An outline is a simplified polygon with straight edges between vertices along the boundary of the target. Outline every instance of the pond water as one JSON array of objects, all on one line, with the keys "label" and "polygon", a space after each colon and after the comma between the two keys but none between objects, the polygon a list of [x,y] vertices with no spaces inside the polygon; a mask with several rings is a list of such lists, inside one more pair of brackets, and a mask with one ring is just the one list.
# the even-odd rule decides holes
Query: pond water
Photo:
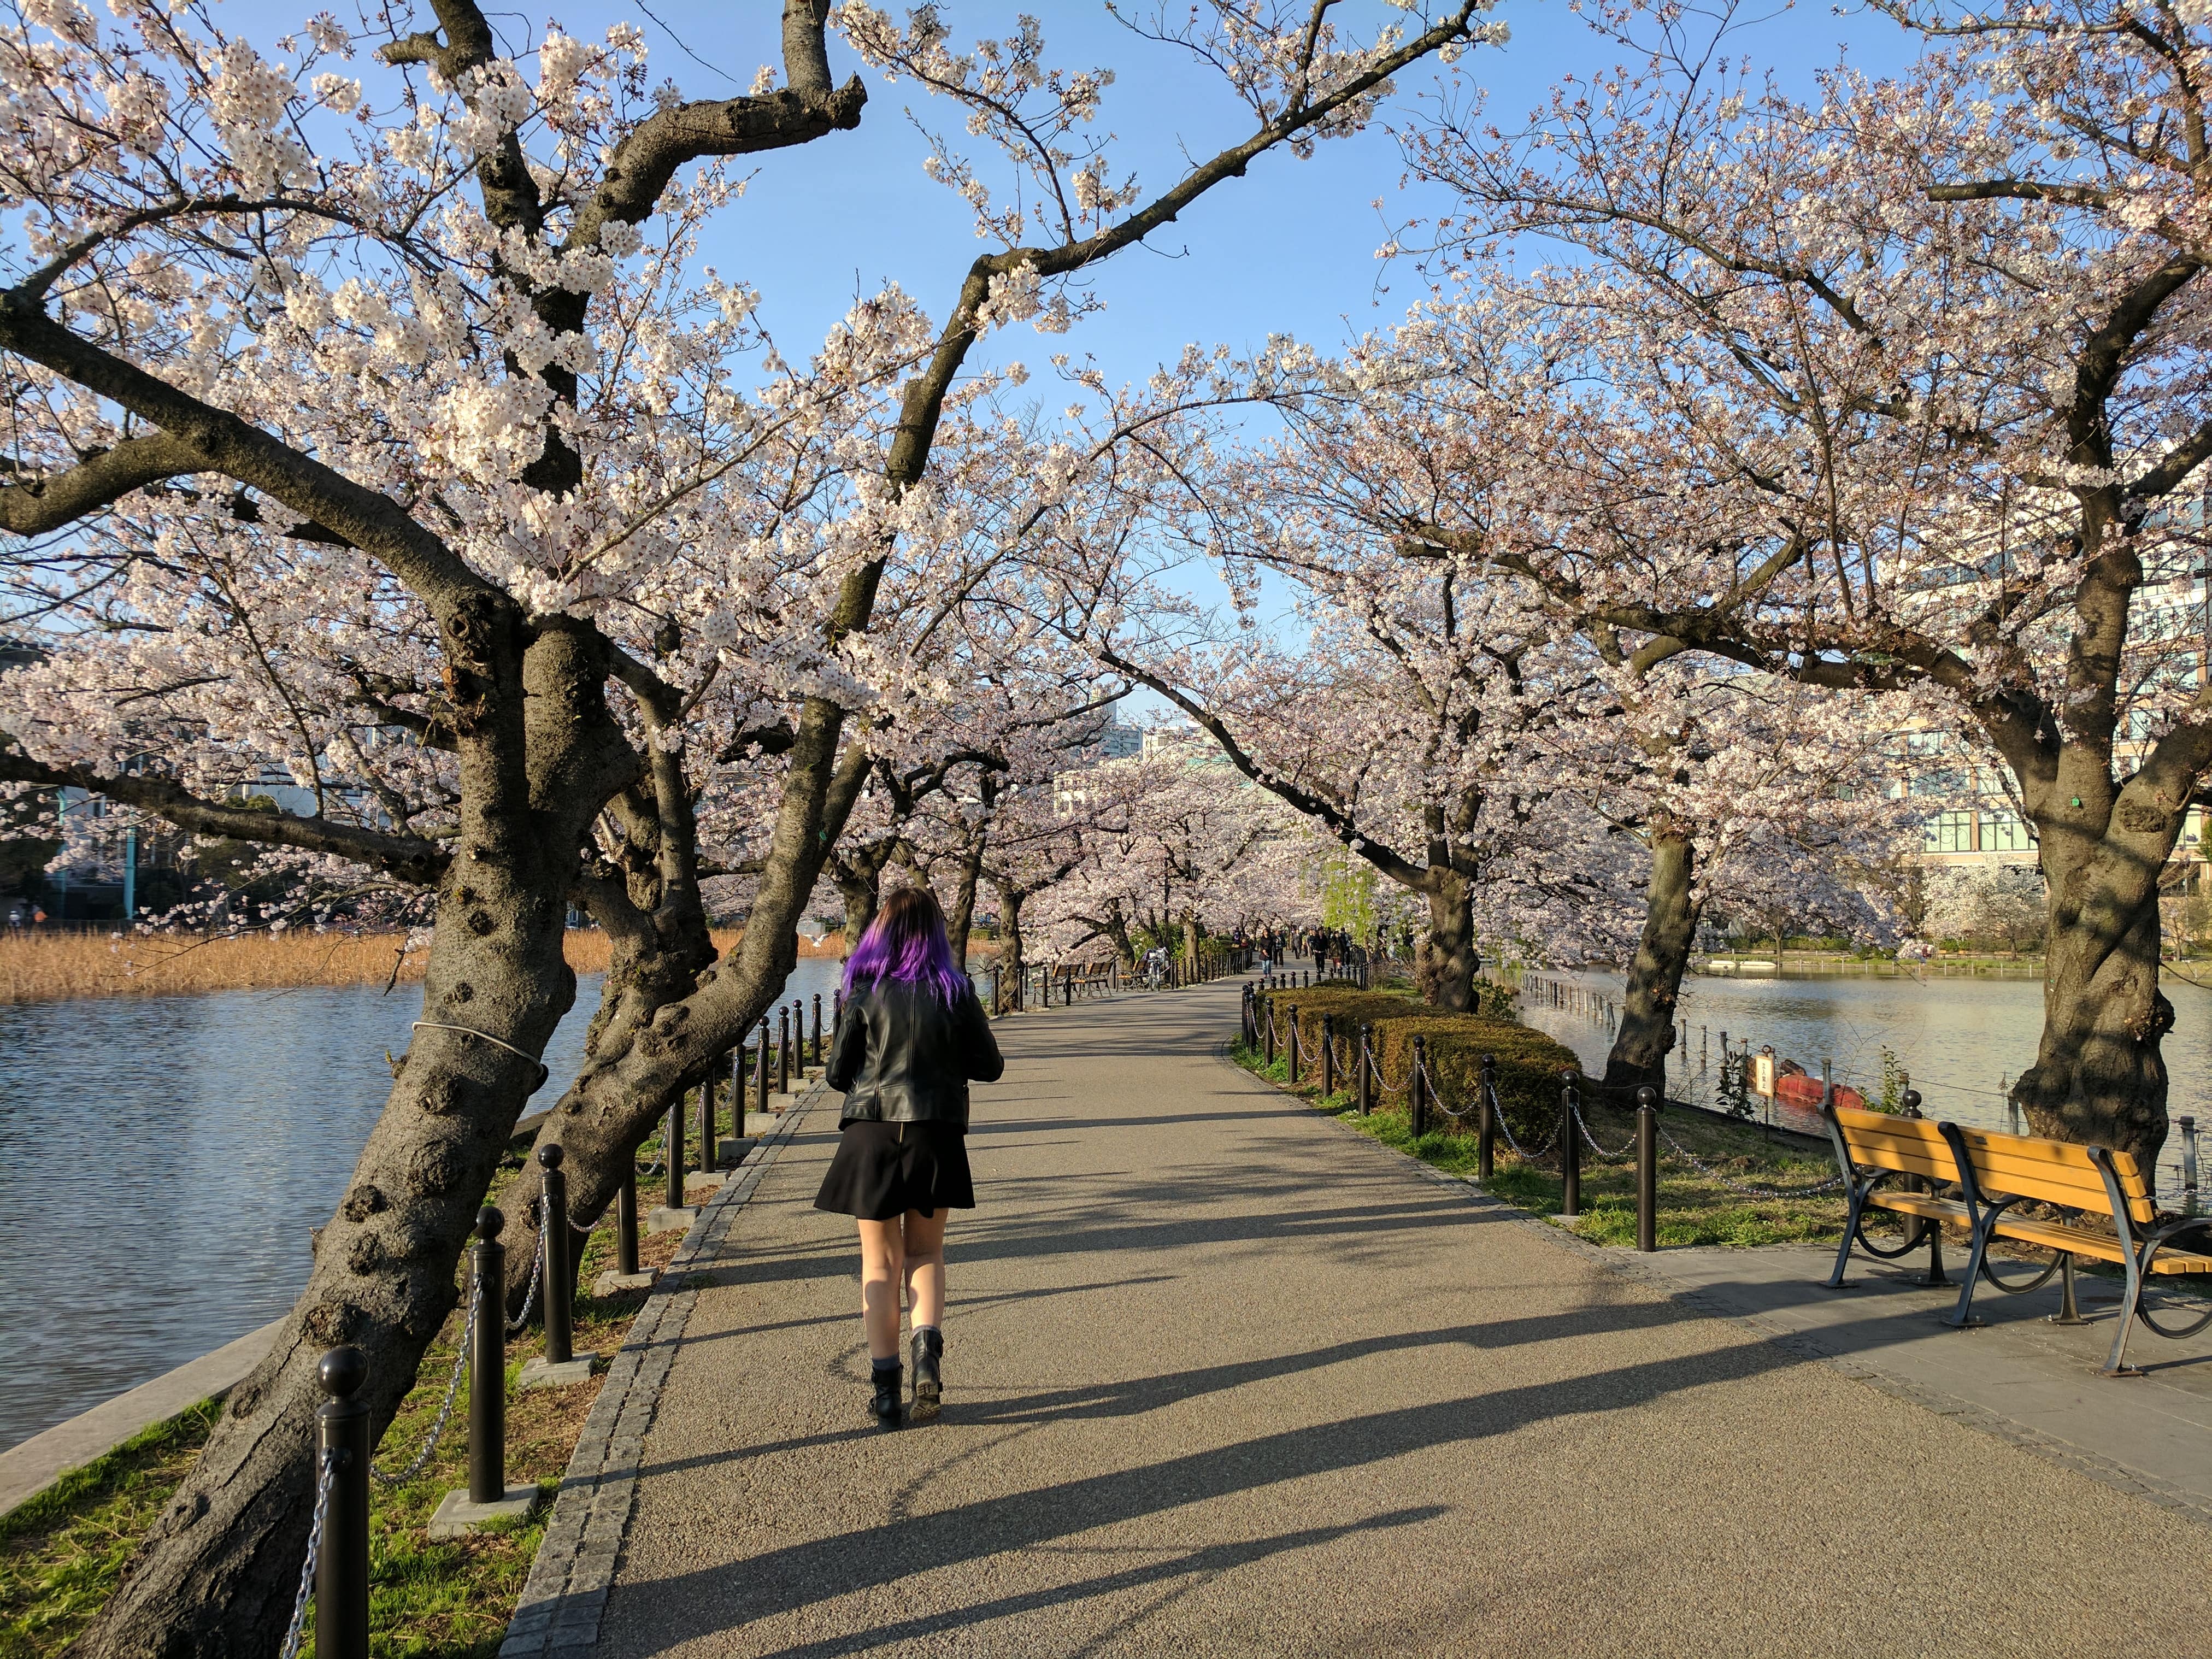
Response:
[{"label": "pond water", "polygon": [[[1993,1129],[2027,1133],[2010,1114],[2005,1088],[2034,1058],[2042,1022],[2042,989],[2039,981],[1888,978],[1749,978],[1692,975],[1685,978],[1679,1013],[1689,1024],[1688,1043],[1669,1056],[1669,1094],[1711,1104],[1723,1031],[1733,1047],[1772,1045],[1778,1059],[1795,1060],[1817,1078],[1826,1059],[1836,1080],[1875,1097],[1881,1091],[1883,1048],[1891,1050],[1923,1097],[1924,1115]],[[2177,1025],[2162,1045],[2170,1075],[2169,1113],[2192,1115],[2212,1133],[2212,991],[2169,979],[2161,988],[2176,1006]],[[1605,1024],[1526,999],[1525,1018],[1573,1048],[1585,1069],[1601,1074],[1613,1034]],[[2179,1136],[2170,1137],[2161,1164],[2160,1191],[2177,1200],[2180,1190]],[[1623,986],[1618,974],[1552,975],[1591,987],[1618,1000]]]},{"label": "pond water", "polygon": [[[0,1449],[264,1325],[289,1308],[309,1270],[309,1230],[328,1220],[390,1088],[385,1054],[403,1052],[422,1007],[421,988],[367,986],[80,1000],[0,1006]],[[576,1073],[600,978],[590,975],[544,1055],[552,1074],[532,1109],[555,1101]],[[828,996],[842,964],[831,958],[802,958],[780,997]]]}]

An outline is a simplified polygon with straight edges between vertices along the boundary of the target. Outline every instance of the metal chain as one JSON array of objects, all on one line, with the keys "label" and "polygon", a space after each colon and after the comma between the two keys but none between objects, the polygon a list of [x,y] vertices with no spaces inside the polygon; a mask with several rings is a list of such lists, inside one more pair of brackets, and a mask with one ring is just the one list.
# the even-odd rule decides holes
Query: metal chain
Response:
[{"label": "metal chain", "polygon": [[312,1593],[339,1452],[329,1448],[322,1455],[309,1539],[293,1612],[281,1650],[281,1659],[295,1659],[302,1642],[306,1612]]},{"label": "metal chain", "polygon": [[510,1337],[520,1334],[526,1327],[538,1293],[546,1257],[546,1206],[541,1200],[538,1205],[540,1220],[531,1279],[526,1291],[526,1300],[515,1319],[506,1324],[506,1334]]},{"label": "metal chain", "polygon": [[1497,1097],[1494,1087],[1488,1087],[1492,1123],[1504,1136],[1510,1150],[1524,1162],[1536,1163],[1551,1149],[1558,1137],[1558,1126],[1555,1120],[1551,1135],[1533,1152],[1523,1147],[1513,1133],[1508,1118]]},{"label": "metal chain", "polygon": [[1403,1095],[1408,1091],[1411,1085],[1390,1085],[1380,1067],[1379,1060],[1370,1049],[1368,1063],[1376,1087],[1385,1095]]},{"label": "metal chain", "polygon": [[1575,1122],[1584,1141],[1604,1160],[1619,1160],[1626,1158],[1634,1152],[1636,1143],[1633,1136],[1618,1150],[1608,1150],[1597,1140],[1577,1108],[1574,1114]]},{"label": "metal chain", "polygon": [[1732,1179],[1682,1146],[1662,1126],[1658,1133],[1670,1148],[1705,1176],[1727,1188],[1749,1196],[1778,1199],[1791,1199],[1812,1196],[1837,1189],[1844,1185],[1844,1177],[1839,1175],[1816,1185],[1787,1189],[1747,1184]]},{"label": "metal chain", "polygon": [[463,1331],[439,1412],[425,1443],[411,1462],[398,1474],[386,1473],[370,1463],[370,1474],[378,1482],[388,1487],[403,1485],[422,1472],[435,1450],[449,1422],[459,1387],[471,1346],[478,1297],[478,1278],[472,1273],[467,1295],[467,1306]]}]

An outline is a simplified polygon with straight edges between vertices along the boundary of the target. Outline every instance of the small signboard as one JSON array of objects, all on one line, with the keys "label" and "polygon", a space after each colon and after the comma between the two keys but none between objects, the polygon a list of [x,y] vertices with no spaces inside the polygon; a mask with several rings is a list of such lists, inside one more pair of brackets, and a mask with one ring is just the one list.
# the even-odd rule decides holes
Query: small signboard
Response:
[{"label": "small signboard", "polygon": [[1776,1064],[1773,1052],[1769,1049],[1753,1056],[1753,1089],[1755,1093],[1771,1100],[1775,1094]]}]

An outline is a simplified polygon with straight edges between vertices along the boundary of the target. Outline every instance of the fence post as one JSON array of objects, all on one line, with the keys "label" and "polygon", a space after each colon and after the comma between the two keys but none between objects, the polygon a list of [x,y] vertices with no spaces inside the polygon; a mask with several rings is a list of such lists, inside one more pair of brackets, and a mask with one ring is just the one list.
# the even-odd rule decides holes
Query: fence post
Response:
[{"label": "fence post", "polygon": [[813,1036],[812,1041],[812,1063],[818,1070],[823,1064],[823,1033],[822,997],[818,992],[812,994]]},{"label": "fence post", "polygon": [[1648,1085],[1637,1091],[1637,1248],[1640,1253],[1656,1252],[1656,1127],[1658,1091]]},{"label": "fence post", "polygon": [[1426,1105],[1425,1068],[1425,1037],[1418,1034],[1412,1038],[1413,1064],[1410,1090],[1409,1127],[1413,1136],[1418,1138],[1425,1133]]},{"label": "fence post", "polygon": [[[567,1364],[572,1359],[571,1303],[574,1277],[569,1254],[573,1249],[562,1146],[547,1144],[537,1151],[542,1168],[543,1231],[544,1257],[542,1287],[545,1339],[544,1358],[548,1365]],[[672,1108],[673,1121],[680,1133],[681,1100]],[[679,1169],[678,1162],[672,1157],[672,1172]],[[675,1176],[680,1198],[681,1174]]]},{"label": "fence post", "polygon": [[1334,1023],[1332,1016],[1324,1013],[1322,1022],[1322,1042],[1321,1097],[1324,1101],[1334,1093]]},{"label": "fence post", "polygon": [[763,1115],[768,1111],[769,1062],[769,1027],[767,1017],[763,1013],[758,1030],[755,1083],[756,1109]]},{"label": "fence post", "polygon": [[370,1413],[367,1403],[354,1397],[366,1379],[368,1363],[360,1349],[347,1345],[327,1350],[319,1363],[319,1382],[329,1400],[318,1409],[315,1432],[317,1479],[325,1461],[331,1462],[331,1487],[314,1576],[317,1650],[319,1659],[369,1659],[369,1581]]},{"label": "fence post", "polygon": [[[637,1189],[635,1153],[624,1164],[624,1171],[616,1197],[617,1273],[629,1276],[638,1273]],[[733,1100],[740,1115],[743,1103],[742,1091],[733,1090]]]},{"label": "fence post", "polygon": [[669,1104],[665,1134],[666,1206],[672,1209],[683,1207],[684,1194],[684,1103],[680,1094]]},{"label": "fence post", "polygon": [[1262,1027],[1265,1064],[1271,1067],[1274,1061],[1276,1050],[1276,1037],[1272,1000],[1263,1000],[1265,1013]]},{"label": "fence post", "polygon": [[1363,1022],[1359,1027],[1358,1078],[1357,1091],[1358,1114],[1364,1117],[1369,1114],[1372,1102],[1371,1090],[1372,1073],[1371,1044],[1371,1024]]},{"label": "fence post", "polygon": [[1580,1101],[1573,1072],[1564,1073],[1559,1136],[1560,1141],[1563,1182],[1562,1216],[1571,1218],[1578,1216],[1580,1172],[1579,1115]]},{"label": "fence post", "polygon": [[2197,1123],[2194,1115],[2185,1115],[2177,1119],[2182,1142],[2182,1170],[2185,1216],[2197,1215],[2199,1194]]},{"label": "fence post", "polygon": [[1289,1032],[1288,1059],[1288,1082],[1295,1087],[1299,1079],[1300,1044],[1298,1031],[1297,1005],[1290,1005],[1287,1009]]},{"label": "fence post", "polygon": [[719,1063],[711,1063],[702,1076],[699,1086],[699,1109],[697,1127],[699,1138],[698,1168],[703,1175],[715,1169],[716,1146],[714,1085],[720,1071]]},{"label": "fence post", "polygon": [[777,1090],[779,1093],[789,1094],[791,1085],[789,1011],[787,1006],[777,1010]]},{"label": "fence post", "polygon": [[477,1243],[471,1248],[473,1334],[471,1357],[468,1468],[468,1499],[474,1504],[495,1504],[505,1499],[504,1452],[506,1389],[505,1361],[504,1247],[497,1238],[504,1218],[495,1206],[480,1208],[477,1222]]},{"label": "fence post", "polygon": [[[1949,1284],[1942,1258],[1942,1234],[1940,1221],[1929,1224],[1930,1252],[1929,1266],[1925,1276],[1916,1282],[1928,1285]],[[1921,1107],[1923,1099],[1918,1091],[1908,1089],[1901,1094],[1901,1116],[1917,1120],[1922,1118]],[[1933,1191],[1936,1182],[1914,1175],[1902,1177],[1900,1184],[1908,1191]]]},{"label": "fence post", "polygon": [[1492,1180],[1494,1166],[1496,1063],[1494,1054],[1486,1053],[1481,1058],[1480,1077],[1480,1098],[1478,1111],[1478,1182],[1486,1183]]}]

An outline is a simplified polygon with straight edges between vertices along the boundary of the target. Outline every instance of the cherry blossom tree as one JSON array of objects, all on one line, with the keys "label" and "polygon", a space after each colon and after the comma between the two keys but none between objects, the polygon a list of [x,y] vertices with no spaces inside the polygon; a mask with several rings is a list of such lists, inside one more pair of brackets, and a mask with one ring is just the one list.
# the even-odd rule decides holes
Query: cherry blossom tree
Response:
[{"label": "cherry blossom tree", "polygon": [[1915,691],[1973,725],[2002,759],[2036,836],[2050,895],[2045,1033],[2013,1093],[2036,1132],[2154,1155],[2166,1133],[2166,1070],[2159,1048],[2174,1011],[2158,988],[2158,878],[2212,761],[2212,720],[2195,643],[2161,595],[2203,567],[2195,498],[2212,441],[2203,390],[2201,19],[2095,4],[2057,8],[1886,7],[1929,42],[1922,62],[1893,81],[1834,73],[1814,104],[1793,102],[1680,14],[1605,14],[1639,66],[1561,88],[1548,106],[1514,131],[1454,111],[1415,143],[1419,166],[1459,190],[1464,207],[1437,241],[1471,273],[1509,236],[1556,238],[1574,255],[1533,283],[1587,326],[1610,325],[1620,401],[1599,425],[1624,506],[1678,519],[1666,560],[1549,562],[1537,577],[1594,629],[1616,629],[1811,684]]}]

